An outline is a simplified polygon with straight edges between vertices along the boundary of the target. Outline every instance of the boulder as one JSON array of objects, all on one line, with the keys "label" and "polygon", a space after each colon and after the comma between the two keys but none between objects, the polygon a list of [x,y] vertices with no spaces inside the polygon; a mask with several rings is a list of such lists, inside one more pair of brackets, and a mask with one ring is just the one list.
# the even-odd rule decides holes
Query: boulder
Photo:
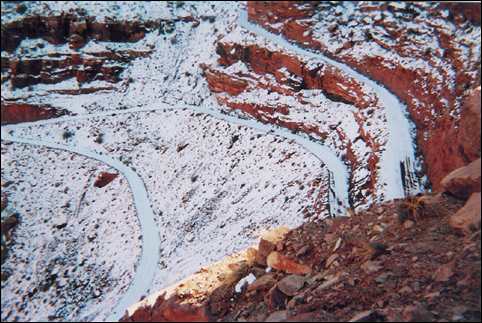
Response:
[{"label": "boulder", "polygon": [[254,291],[261,291],[268,290],[274,286],[276,284],[276,280],[275,280],[273,275],[272,274],[268,274],[259,278],[254,282],[247,287],[247,292]]},{"label": "boulder", "polygon": [[276,244],[283,239],[288,232],[289,232],[289,228],[282,226],[266,232],[262,234],[258,247],[258,251],[256,257],[256,263],[262,266],[266,266],[267,264],[266,259],[270,253],[276,249]]},{"label": "boulder", "polygon": [[305,277],[298,275],[289,275],[278,282],[277,286],[279,290],[288,296],[294,296],[305,285],[306,279]]},{"label": "boulder", "polygon": [[276,252],[271,252],[267,258],[267,265],[272,268],[278,270],[293,274],[304,275],[312,272],[311,268],[307,265],[301,264],[290,258],[279,253],[275,251]]},{"label": "boulder", "polygon": [[278,286],[274,286],[266,293],[264,297],[264,301],[268,306],[269,310],[281,310],[286,308],[286,304],[285,304],[287,299],[286,295],[281,292],[277,287]]},{"label": "boulder", "polygon": [[94,181],[94,186],[98,188],[100,188],[104,187],[114,180],[118,175],[117,173],[101,172],[96,179],[95,183]]},{"label": "boulder", "polygon": [[77,34],[74,34],[69,37],[69,48],[72,49],[78,49],[84,46],[85,44],[85,40],[81,35]]},{"label": "boulder", "polygon": [[473,193],[481,191],[481,159],[479,158],[468,165],[464,167],[459,168],[455,170],[446,176],[441,182],[444,191],[450,193],[459,198],[466,199]]},{"label": "boulder", "polygon": [[462,230],[467,233],[469,233],[476,228],[480,228],[481,222],[481,193],[473,193],[463,208],[449,218],[449,223],[453,228]]}]

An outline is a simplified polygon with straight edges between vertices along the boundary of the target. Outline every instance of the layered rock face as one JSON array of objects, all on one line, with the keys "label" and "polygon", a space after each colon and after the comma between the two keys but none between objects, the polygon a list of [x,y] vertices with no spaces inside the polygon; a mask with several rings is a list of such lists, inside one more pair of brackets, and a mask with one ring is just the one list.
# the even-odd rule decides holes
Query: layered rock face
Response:
[{"label": "layered rock face", "polygon": [[89,48],[89,41],[120,43],[134,43],[144,38],[146,31],[159,25],[152,22],[143,23],[134,21],[96,21],[96,18],[64,13],[58,16],[27,16],[20,20],[15,20],[2,25],[2,82],[9,80],[12,88],[22,88],[38,84],[55,84],[73,78],[80,84],[96,81],[105,81],[109,83],[115,83],[119,81],[119,75],[124,69],[126,63],[133,59],[149,55],[150,49],[138,50],[120,47],[117,51],[106,48]]},{"label": "layered rock face", "polygon": [[68,42],[70,48],[75,49],[81,48],[89,39],[93,38],[99,41],[122,42],[134,42],[138,41],[144,37],[147,29],[151,27],[150,24],[144,24],[138,21],[130,22],[113,21],[97,22],[95,17],[81,17],[71,14],[62,14],[58,16],[29,16],[19,21],[14,21],[6,24],[2,30],[2,39],[1,44],[2,50],[13,52],[18,47],[22,40],[29,38],[41,38],[47,40],[49,43],[57,45]]},{"label": "layered rock face", "polygon": [[446,173],[471,160],[459,148],[467,144],[458,135],[459,131],[452,130],[461,120],[466,100],[472,95],[467,90],[476,87],[480,82],[480,5],[475,4],[451,6],[417,3],[390,3],[376,4],[368,2],[338,4],[310,2],[306,3],[288,2],[254,2],[248,2],[248,12],[250,20],[273,32],[278,33],[302,46],[312,48],[349,65],[383,84],[406,103],[412,118],[417,126],[417,142],[425,158],[428,175],[435,189],[440,188],[440,181]]}]

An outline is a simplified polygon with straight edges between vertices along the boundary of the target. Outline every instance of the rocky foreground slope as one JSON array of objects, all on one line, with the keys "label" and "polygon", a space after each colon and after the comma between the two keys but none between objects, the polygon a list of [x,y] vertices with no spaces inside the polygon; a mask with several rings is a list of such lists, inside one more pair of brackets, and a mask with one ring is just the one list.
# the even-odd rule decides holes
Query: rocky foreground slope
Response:
[{"label": "rocky foreground slope", "polygon": [[151,296],[130,308],[122,321],[279,321],[330,322],[341,321],[362,322],[407,321],[415,322],[448,321],[480,321],[481,297],[481,231],[480,158],[472,163],[448,175],[441,184],[443,190],[439,193],[427,194],[377,205],[365,211],[352,216],[307,223],[293,230],[279,228],[263,235],[257,247],[205,268],[178,284]]}]

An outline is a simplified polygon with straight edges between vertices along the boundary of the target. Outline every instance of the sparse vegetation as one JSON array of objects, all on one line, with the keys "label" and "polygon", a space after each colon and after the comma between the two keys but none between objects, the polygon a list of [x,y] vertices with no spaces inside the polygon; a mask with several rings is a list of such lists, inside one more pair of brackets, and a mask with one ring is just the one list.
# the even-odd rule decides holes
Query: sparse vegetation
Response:
[{"label": "sparse vegetation", "polygon": [[62,138],[65,140],[67,140],[73,137],[75,134],[74,132],[69,130],[65,130],[62,135]]}]

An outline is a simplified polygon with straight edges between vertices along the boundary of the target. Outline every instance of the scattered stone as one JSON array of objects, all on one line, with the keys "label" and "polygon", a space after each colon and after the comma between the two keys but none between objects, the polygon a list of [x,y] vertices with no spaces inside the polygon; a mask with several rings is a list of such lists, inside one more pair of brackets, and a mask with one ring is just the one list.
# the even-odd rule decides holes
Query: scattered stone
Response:
[{"label": "scattered stone", "polygon": [[327,268],[329,268],[331,265],[339,256],[338,254],[332,254],[327,260],[325,266]]},{"label": "scattered stone", "polygon": [[453,275],[454,273],[453,269],[454,271],[455,262],[450,262],[450,263],[440,266],[436,271],[433,276],[433,279],[438,282],[445,282],[449,280]]},{"label": "scattered stone", "polygon": [[321,272],[307,279],[307,283],[310,285],[316,282],[322,281],[325,278],[326,274],[322,272]]},{"label": "scattered stone", "polygon": [[[13,242],[13,233],[20,221],[19,215],[16,213],[12,213],[2,219],[1,224],[1,264],[3,264],[7,257],[10,246]],[[2,281],[7,279],[10,274],[5,273],[2,266]]]},{"label": "scattered stone", "polygon": [[380,262],[376,261],[372,261],[371,260],[367,261],[361,265],[362,270],[363,270],[368,274],[376,272],[382,269],[384,267],[382,266],[381,266]]},{"label": "scattered stone", "polygon": [[398,291],[400,295],[401,294],[403,295],[406,294],[404,295],[409,295],[413,293],[413,289],[408,286],[405,286]]},{"label": "scattered stone", "polygon": [[375,280],[378,284],[384,284],[389,278],[393,276],[393,273],[389,272],[385,272],[387,273],[383,273],[376,277]]},{"label": "scattered stone", "polygon": [[335,316],[334,315],[322,310],[318,310],[316,311],[298,314],[290,317],[284,322],[335,322],[337,321]]},{"label": "scattered stone", "polygon": [[385,244],[378,242],[370,242],[369,244],[372,252],[371,255],[371,259],[375,259],[381,255],[385,254],[389,251],[388,250]]},{"label": "scattered stone", "polygon": [[2,192],[1,195],[1,211],[3,211],[5,209],[8,204],[8,198],[6,193],[4,192]]},{"label": "scattered stone", "polygon": [[[252,272],[257,278],[258,279],[262,277],[266,274],[266,269],[265,269],[258,267],[253,267],[251,270]],[[255,255],[254,256],[255,258]]]},{"label": "scattered stone", "polygon": [[301,257],[305,255],[311,251],[311,247],[307,245],[305,246],[304,246],[297,251],[296,256],[297,257]]},{"label": "scattered stone", "polygon": [[[452,310],[453,312],[452,321],[468,321],[465,315],[470,310],[467,306],[461,305],[457,306],[455,306]],[[478,316],[480,317],[480,311]]]},{"label": "scattered stone", "polygon": [[436,291],[438,292],[434,292],[426,294],[424,297],[430,301],[440,296],[440,292]]},{"label": "scattered stone", "polygon": [[372,229],[373,229],[373,231],[380,233],[382,233],[385,229],[385,228],[378,224],[374,225]]},{"label": "scattered stone", "polygon": [[186,234],[185,238],[187,242],[193,242],[195,237],[194,238],[194,234],[190,232],[187,234]]},{"label": "scattered stone", "polygon": [[306,279],[305,277],[298,275],[289,275],[278,282],[277,286],[279,290],[288,296],[293,296],[305,285]]},{"label": "scattered stone", "polygon": [[305,302],[305,295],[301,294],[297,294],[299,295],[296,295],[288,302],[287,307],[289,309],[294,309],[297,305],[302,304]]},{"label": "scattered stone", "polygon": [[78,49],[84,46],[85,44],[85,40],[81,35],[77,34],[74,34],[69,37],[69,48],[72,49]]},{"label": "scattered stone", "polygon": [[261,291],[268,290],[273,287],[276,283],[276,279],[275,281],[273,274],[268,274],[263,276],[262,276],[250,285],[248,286],[247,290],[248,292],[253,291]]},{"label": "scattered stone", "polygon": [[405,308],[402,313],[403,320],[407,322],[430,322],[434,321],[434,317],[433,314],[424,307],[421,305],[410,305]]},{"label": "scattered stone", "polygon": [[380,207],[377,207],[375,211],[377,215],[380,215],[384,213],[384,208],[382,206],[378,206]]},{"label": "scattered stone", "polygon": [[339,281],[339,276],[337,275],[331,275],[333,276],[328,276],[324,278],[327,280],[315,289],[315,292],[319,293],[325,289],[329,288],[334,285]]},{"label": "scattered stone", "polygon": [[403,225],[405,229],[409,229],[413,227],[415,224],[415,222],[411,220],[407,220],[405,221],[404,221]]},{"label": "scattered stone", "polygon": [[277,311],[270,314],[265,320],[265,322],[281,322],[286,320],[288,316],[288,312],[285,310],[281,310],[283,311]]},{"label": "scattered stone", "polygon": [[57,229],[62,229],[66,227],[68,223],[68,219],[67,216],[63,215],[59,215],[55,220],[54,227]]},{"label": "scattered stone", "polygon": [[342,238],[339,238],[336,243],[333,249],[333,253],[334,252],[340,247],[342,242]]},{"label": "scattered stone", "polygon": [[375,311],[371,310],[367,310],[359,313],[352,317],[348,322],[375,322],[380,321],[381,317],[382,318],[380,314]]},{"label": "scattered stone", "polygon": [[187,144],[181,144],[177,146],[176,150],[178,153],[185,149],[189,144],[190,143],[185,143]]},{"label": "scattered stone", "polygon": [[22,4],[18,4],[16,8],[16,12],[20,14],[24,14],[27,10],[27,6],[25,4],[21,3]]}]

